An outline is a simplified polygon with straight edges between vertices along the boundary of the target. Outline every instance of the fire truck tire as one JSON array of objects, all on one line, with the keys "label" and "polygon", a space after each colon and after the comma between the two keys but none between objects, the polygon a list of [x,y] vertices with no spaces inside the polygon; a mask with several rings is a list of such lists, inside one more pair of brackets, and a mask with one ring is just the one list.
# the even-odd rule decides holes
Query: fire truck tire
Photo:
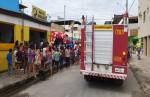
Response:
[{"label": "fire truck tire", "polygon": [[118,86],[122,86],[124,82],[124,80],[123,80],[117,79],[119,80],[115,80],[114,83]]},{"label": "fire truck tire", "polygon": [[86,75],[84,75],[84,79],[89,82],[93,79],[89,76],[87,75]]}]

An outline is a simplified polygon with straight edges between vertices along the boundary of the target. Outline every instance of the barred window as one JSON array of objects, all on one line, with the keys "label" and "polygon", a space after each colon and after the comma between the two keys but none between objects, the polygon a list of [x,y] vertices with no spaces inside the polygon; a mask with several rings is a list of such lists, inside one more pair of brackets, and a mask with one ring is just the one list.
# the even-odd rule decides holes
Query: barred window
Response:
[{"label": "barred window", "polygon": [[2,23],[0,23],[0,43],[14,43],[14,25]]}]

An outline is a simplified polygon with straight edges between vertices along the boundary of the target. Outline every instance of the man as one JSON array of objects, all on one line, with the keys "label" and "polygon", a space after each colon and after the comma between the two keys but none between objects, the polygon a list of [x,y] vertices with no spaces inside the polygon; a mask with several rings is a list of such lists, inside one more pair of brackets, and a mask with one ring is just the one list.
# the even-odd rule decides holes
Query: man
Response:
[{"label": "man", "polygon": [[136,45],[136,48],[138,55],[137,55],[139,60],[140,60],[140,56],[141,48],[141,43],[139,41]]},{"label": "man", "polygon": [[9,49],[9,51],[7,55],[8,68],[8,75],[11,76],[13,72],[13,68],[12,59],[12,49]]},{"label": "man", "polygon": [[70,50],[68,46],[65,51],[66,64],[66,67],[70,66]]}]

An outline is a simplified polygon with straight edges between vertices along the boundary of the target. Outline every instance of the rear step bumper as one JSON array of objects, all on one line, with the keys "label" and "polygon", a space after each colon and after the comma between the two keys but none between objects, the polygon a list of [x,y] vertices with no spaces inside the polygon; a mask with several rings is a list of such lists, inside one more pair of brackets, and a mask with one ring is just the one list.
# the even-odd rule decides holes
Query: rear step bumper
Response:
[{"label": "rear step bumper", "polygon": [[107,73],[101,73],[93,71],[81,70],[80,69],[81,74],[86,75],[98,77],[102,77],[106,78],[117,79],[125,80],[127,78],[127,74],[121,74]]}]

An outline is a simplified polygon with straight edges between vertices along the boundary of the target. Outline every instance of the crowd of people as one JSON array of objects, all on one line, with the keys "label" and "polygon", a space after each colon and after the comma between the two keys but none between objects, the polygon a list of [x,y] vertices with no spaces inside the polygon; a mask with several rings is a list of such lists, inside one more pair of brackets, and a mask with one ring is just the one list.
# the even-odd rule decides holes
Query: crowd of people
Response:
[{"label": "crowd of people", "polygon": [[20,45],[18,41],[15,42],[14,50],[10,49],[8,55],[7,53],[8,69],[8,74],[11,75],[13,74],[13,60],[12,56],[14,56],[15,68],[15,72],[16,76],[20,71],[22,71],[25,73],[31,74],[36,78],[40,70],[48,70],[50,75],[57,72],[65,67],[69,67],[72,64],[77,64],[77,63],[79,59],[80,51],[79,52],[80,46],[79,48],[79,43],[75,42],[74,43],[72,42],[67,43],[59,42],[58,40],[53,43],[49,44],[48,42],[40,42],[39,44],[31,42],[27,43],[20,43]]}]

